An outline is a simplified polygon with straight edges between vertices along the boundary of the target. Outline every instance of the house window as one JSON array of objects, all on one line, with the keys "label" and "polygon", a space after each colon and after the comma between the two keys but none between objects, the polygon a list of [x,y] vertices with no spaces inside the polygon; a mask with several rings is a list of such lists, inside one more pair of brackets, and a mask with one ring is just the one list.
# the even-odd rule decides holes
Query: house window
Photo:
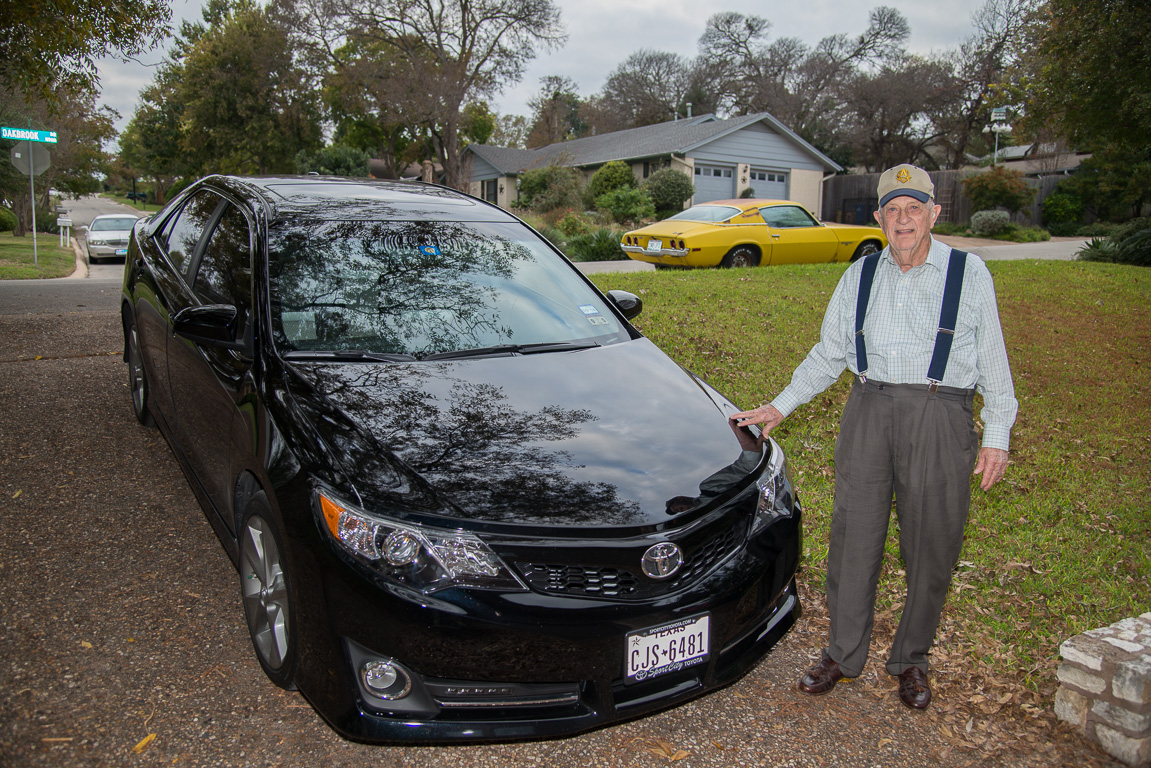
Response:
[{"label": "house window", "polygon": [[498,205],[498,190],[497,179],[490,179],[483,181],[483,187],[482,198],[487,201]]}]

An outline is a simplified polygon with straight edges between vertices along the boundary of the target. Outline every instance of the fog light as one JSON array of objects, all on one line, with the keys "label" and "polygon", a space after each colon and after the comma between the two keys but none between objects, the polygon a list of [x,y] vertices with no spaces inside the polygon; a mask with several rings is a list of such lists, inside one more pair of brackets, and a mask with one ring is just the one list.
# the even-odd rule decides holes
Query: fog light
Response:
[{"label": "fog light", "polygon": [[361,668],[361,678],[366,689],[372,694],[384,700],[394,700],[403,698],[410,692],[412,683],[410,678],[404,670],[391,661],[372,660],[364,663]]}]

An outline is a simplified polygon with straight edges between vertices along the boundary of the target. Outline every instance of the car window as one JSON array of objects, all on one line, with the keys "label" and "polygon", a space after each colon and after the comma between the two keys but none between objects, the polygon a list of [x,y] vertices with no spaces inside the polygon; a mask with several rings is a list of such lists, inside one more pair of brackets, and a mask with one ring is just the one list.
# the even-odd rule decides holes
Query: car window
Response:
[{"label": "car window", "polygon": [[613,343],[631,338],[601,297],[582,280],[578,273],[531,230],[519,223],[400,221],[299,221],[272,228],[269,247],[269,286],[276,343],[283,350],[359,350],[377,353],[421,356],[511,344]]},{"label": "car window", "polygon": [[769,226],[780,228],[812,227],[820,225],[806,210],[797,206],[774,206],[761,209],[761,214]]},{"label": "car window", "polygon": [[250,308],[251,242],[249,225],[241,210],[234,205],[228,204],[213,231],[201,257],[192,289],[206,303],[231,305],[244,309]]},{"label": "car window", "polygon": [[122,231],[131,230],[136,221],[136,217],[120,217],[104,218],[100,217],[93,220],[89,231]]},{"label": "car window", "polygon": [[168,258],[180,273],[186,271],[191,257],[221,199],[218,195],[206,190],[202,190],[191,197],[171,223],[165,227],[163,234],[168,248]]},{"label": "car window", "polygon": [[712,205],[697,205],[668,218],[668,220],[682,220],[704,222],[717,222],[724,221],[740,213],[740,209],[732,206]]}]

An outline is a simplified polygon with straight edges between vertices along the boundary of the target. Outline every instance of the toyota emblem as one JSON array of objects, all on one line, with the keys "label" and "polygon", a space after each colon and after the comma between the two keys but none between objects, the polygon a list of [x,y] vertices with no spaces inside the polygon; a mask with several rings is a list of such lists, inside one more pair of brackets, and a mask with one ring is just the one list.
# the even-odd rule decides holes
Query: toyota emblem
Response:
[{"label": "toyota emblem", "polygon": [[669,578],[678,572],[683,562],[683,556],[679,547],[673,543],[663,542],[650,547],[644,554],[641,563],[641,567],[644,574],[653,579],[658,580]]}]

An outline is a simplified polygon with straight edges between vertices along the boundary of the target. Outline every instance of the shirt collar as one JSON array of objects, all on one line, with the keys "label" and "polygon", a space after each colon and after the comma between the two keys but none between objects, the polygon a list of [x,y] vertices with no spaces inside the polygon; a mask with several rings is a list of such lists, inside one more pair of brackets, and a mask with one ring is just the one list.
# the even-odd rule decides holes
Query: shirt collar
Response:
[{"label": "shirt collar", "polygon": [[[946,272],[948,258],[951,248],[945,244],[937,240],[931,235],[931,244],[925,261],[923,266],[929,265],[942,274]],[[890,245],[883,250],[883,258],[890,266],[899,269],[898,265],[895,261],[891,252]]]}]

